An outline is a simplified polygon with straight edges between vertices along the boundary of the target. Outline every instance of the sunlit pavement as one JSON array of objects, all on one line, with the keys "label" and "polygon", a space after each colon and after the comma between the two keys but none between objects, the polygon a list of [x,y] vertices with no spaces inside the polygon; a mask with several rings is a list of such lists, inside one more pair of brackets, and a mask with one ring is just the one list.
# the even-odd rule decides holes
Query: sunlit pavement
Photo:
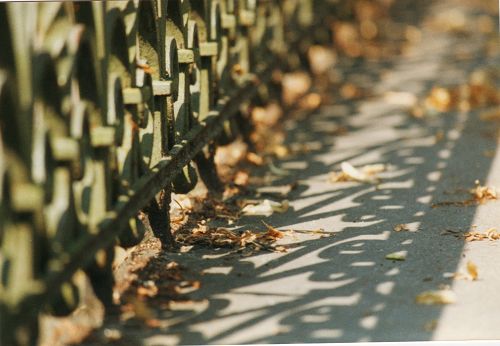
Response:
[{"label": "sunlit pavement", "polygon": [[[286,213],[273,215],[265,220],[277,229],[322,230],[336,233],[330,237],[300,234],[285,239],[284,244],[292,244],[287,253],[264,253],[249,257],[231,255],[205,256],[195,251],[174,257],[177,262],[201,273],[201,289],[191,296],[200,303],[164,314],[169,326],[163,329],[123,331],[139,338],[149,345],[176,344],[320,343],[327,342],[495,339],[500,339],[497,314],[500,309],[500,290],[499,241],[468,242],[456,235],[472,230],[482,232],[500,225],[499,200],[479,205],[430,207],[439,202],[465,200],[477,179],[485,186],[500,186],[500,157],[497,151],[496,123],[479,120],[484,108],[461,111],[456,109],[419,119],[411,116],[404,94],[424,98],[434,86],[462,85],[474,70],[500,67],[498,49],[486,51],[487,40],[478,32],[461,35],[428,27],[422,31],[422,38],[404,56],[381,62],[363,62],[353,66],[338,66],[344,78],[372,91],[370,96],[326,104],[305,120],[288,122],[289,142],[320,142],[321,149],[275,163],[291,173],[275,183],[280,184],[296,181],[300,184],[289,196],[292,208]],[[329,181],[330,172],[339,170],[344,160],[356,167],[381,163],[387,165],[379,184]],[[417,296],[425,291],[443,289],[454,291],[454,302],[446,305],[424,305],[415,303]],[[449,10],[454,1],[436,2],[427,10],[426,19]],[[328,131],[332,123],[344,126],[348,131],[340,137]],[[246,217],[237,224],[241,227],[260,223],[260,218]],[[467,269],[468,262],[477,266],[478,278],[472,281]],[[386,255],[401,251],[405,256],[403,261],[387,260]],[[405,224],[409,230],[395,233],[394,226]]]}]

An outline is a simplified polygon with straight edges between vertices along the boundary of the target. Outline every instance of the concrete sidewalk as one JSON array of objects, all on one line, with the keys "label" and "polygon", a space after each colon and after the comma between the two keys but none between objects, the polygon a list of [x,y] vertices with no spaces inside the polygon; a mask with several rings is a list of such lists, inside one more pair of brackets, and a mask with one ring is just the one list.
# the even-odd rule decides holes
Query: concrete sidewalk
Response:
[{"label": "concrete sidewalk", "polygon": [[[443,230],[468,231],[475,225],[479,231],[498,226],[500,201],[474,206],[431,208],[431,204],[464,197],[456,192],[473,186],[476,179],[485,185],[500,186],[500,155],[497,151],[497,139],[490,136],[495,124],[479,120],[480,109],[469,112],[452,112],[425,119],[413,119],[405,106],[393,98],[387,98],[388,92],[407,92],[423,97],[435,85],[458,85],[464,82],[471,71],[483,65],[500,66],[499,55],[485,55],[486,40],[472,32],[464,36],[428,28],[423,31],[422,40],[406,55],[384,63],[366,62],[351,66],[338,66],[346,81],[351,80],[374,91],[372,96],[353,101],[324,105],[317,113],[302,121],[290,121],[287,125],[290,142],[321,142],[319,150],[276,163],[292,174],[277,181],[277,185],[298,181],[299,185],[289,196],[292,208],[286,213],[273,215],[265,221],[279,229],[321,229],[336,233],[333,237],[302,235],[284,241],[295,245],[286,253],[264,253],[249,257],[230,255],[206,255],[202,250],[169,256],[181,265],[203,273],[200,290],[192,295],[201,302],[194,308],[165,313],[164,317],[172,323],[164,330],[127,330],[123,333],[148,345],[185,344],[311,343],[332,342],[500,339],[497,316],[500,306],[500,246],[496,241],[466,242],[451,235],[443,235]],[[390,169],[381,175],[382,183],[378,185],[345,182],[332,184],[328,177],[345,160],[356,166],[378,163],[390,164]],[[455,304],[426,306],[415,304],[415,297],[424,291],[437,289],[442,285],[449,285],[456,295]],[[463,271],[470,260],[478,266],[478,281],[451,279],[448,274]],[[428,16],[435,16],[449,9],[456,1],[436,1],[428,10]],[[397,251],[406,251],[406,261],[388,261],[384,256]],[[260,224],[260,218],[245,217],[236,224],[242,228]],[[334,136],[328,132],[333,124],[345,126],[349,131],[343,136]],[[392,231],[397,224],[409,225],[409,232]]]}]

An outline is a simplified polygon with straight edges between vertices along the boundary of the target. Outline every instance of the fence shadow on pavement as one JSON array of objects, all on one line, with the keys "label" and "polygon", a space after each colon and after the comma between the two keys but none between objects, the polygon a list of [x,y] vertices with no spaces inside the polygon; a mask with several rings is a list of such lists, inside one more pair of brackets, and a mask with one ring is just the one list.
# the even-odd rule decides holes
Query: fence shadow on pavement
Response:
[{"label": "fence shadow on pavement", "polygon": [[[279,163],[285,167],[294,162],[302,162],[307,168],[297,170],[289,177],[276,181],[276,185],[299,181],[301,187],[289,195],[293,208],[284,214],[275,214],[264,221],[280,229],[322,227],[335,233],[335,237],[301,240],[292,251],[281,255],[261,254],[246,258],[223,251],[209,259],[203,257],[209,250],[194,250],[174,260],[204,275],[200,277],[202,289],[190,295],[193,300],[206,299],[209,305],[201,311],[160,312],[160,319],[180,319],[165,330],[149,328],[141,331],[140,338],[150,344],[291,343],[432,340],[433,331],[442,311],[442,306],[422,306],[414,303],[417,294],[452,282],[442,274],[457,272],[463,249],[463,240],[441,234],[445,229],[469,230],[473,222],[477,206],[430,208],[433,203],[461,197],[453,191],[472,187],[476,179],[485,182],[493,160],[482,152],[496,150],[496,140],[484,135],[492,129],[478,119],[478,111],[472,111],[469,115],[452,112],[423,120],[413,118],[399,106],[387,103],[383,97],[374,97],[326,106],[288,131],[288,142],[321,141],[322,148]],[[391,61],[392,78],[388,80],[381,76],[377,64],[372,64],[369,71],[363,71],[361,66],[344,72],[347,79],[365,72],[379,92],[398,86],[399,90],[425,95],[435,82],[459,80],[479,63],[474,60],[453,65],[453,47],[464,42],[462,38],[452,38],[440,42],[429,43],[429,51],[435,51],[433,45],[447,44],[450,49],[441,48],[431,61],[425,58],[425,49],[414,58]],[[354,164],[389,163],[393,168],[379,186],[354,183],[329,184],[327,175],[343,161],[349,161]],[[348,133],[341,138],[322,131],[326,122],[346,126]],[[407,250],[407,261],[399,262],[385,260],[386,253]],[[242,229],[260,224],[261,218],[245,217],[237,224]],[[410,225],[411,232],[393,232],[394,226],[402,223]],[[165,261],[166,254],[150,261]],[[396,84],[406,77],[411,83]],[[122,332],[127,336],[126,326]]]}]

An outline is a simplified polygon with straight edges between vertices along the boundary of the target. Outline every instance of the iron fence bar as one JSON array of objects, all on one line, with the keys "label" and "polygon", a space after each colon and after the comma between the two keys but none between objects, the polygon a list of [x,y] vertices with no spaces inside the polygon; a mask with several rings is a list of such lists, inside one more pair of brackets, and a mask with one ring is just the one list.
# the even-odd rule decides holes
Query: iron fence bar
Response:
[{"label": "iron fence bar", "polygon": [[97,251],[112,245],[118,235],[126,225],[129,219],[135,215],[151,201],[160,190],[170,183],[179,171],[199,153],[201,149],[216,137],[223,129],[224,121],[230,119],[239,109],[241,103],[252,98],[256,94],[258,86],[269,81],[271,77],[271,71],[277,66],[274,61],[261,72],[254,74],[255,78],[246,82],[236,93],[219,101],[217,108],[209,113],[205,119],[186,134],[185,138],[181,143],[174,146],[167,157],[161,159],[159,163],[148,173],[139,180],[131,189],[132,193],[120,200],[116,206],[99,225],[97,234],[86,236],[75,244],[65,261],[60,263],[61,270],[50,273],[43,281],[43,287],[38,288],[44,291],[25,299],[14,316],[10,316],[13,321],[23,317],[26,323],[28,319],[37,319],[40,305],[51,298],[58,287],[72,277],[76,271],[89,263]]},{"label": "iron fence bar", "polygon": [[[243,104],[259,96],[258,88],[271,81],[273,73],[292,52],[283,48],[303,49],[310,23],[299,18],[312,9],[303,5],[310,0],[273,1],[269,0],[193,0],[191,9],[188,0],[165,0],[143,1],[130,0],[99,3],[53,3],[32,5],[0,4],[0,16],[6,28],[0,35],[0,44],[7,48],[0,51],[0,344],[32,344],[37,341],[37,317],[46,308],[58,315],[66,315],[76,308],[79,299],[73,277],[79,269],[85,271],[99,299],[105,304],[111,300],[113,244],[128,247],[140,243],[145,230],[137,215],[140,210],[147,210],[160,192],[191,190],[198,178],[191,163],[198,163],[199,175],[209,189],[218,186],[212,151],[203,152],[207,145],[227,143],[235,138],[234,128]],[[289,43],[275,30],[286,28],[295,32]],[[28,27],[19,19],[23,13],[34,20]],[[106,255],[102,264],[98,257],[100,252]]]}]

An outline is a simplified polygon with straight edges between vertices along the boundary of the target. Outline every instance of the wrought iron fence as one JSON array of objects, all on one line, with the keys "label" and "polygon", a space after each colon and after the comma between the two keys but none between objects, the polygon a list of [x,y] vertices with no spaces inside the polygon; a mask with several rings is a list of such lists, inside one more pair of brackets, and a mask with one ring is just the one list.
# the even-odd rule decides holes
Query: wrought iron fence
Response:
[{"label": "wrought iron fence", "polygon": [[200,178],[213,192],[221,189],[213,161],[215,147],[233,140],[246,119],[245,106],[266,94],[262,90],[272,78],[272,72],[301,60],[308,43],[308,30],[315,22],[313,7],[326,3],[321,0],[169,0],[144,1],[133,0],[96,2],[0,3],[0,203],[0,340],[3,345],[34,343],[37,337],[37,317],[42,310],[61,316],[69,313],[78,305],[78,290],[73,277],[78,270],[85,270],[96,294],[105,305],[111,305],[113,278],[111,267],[115,245],[130,247],[140,243],[146,230],[138,217],[138,210],[145,210],[155,234],[165,246],[172,243],[168,215],[171,191],[187,193]]}]

